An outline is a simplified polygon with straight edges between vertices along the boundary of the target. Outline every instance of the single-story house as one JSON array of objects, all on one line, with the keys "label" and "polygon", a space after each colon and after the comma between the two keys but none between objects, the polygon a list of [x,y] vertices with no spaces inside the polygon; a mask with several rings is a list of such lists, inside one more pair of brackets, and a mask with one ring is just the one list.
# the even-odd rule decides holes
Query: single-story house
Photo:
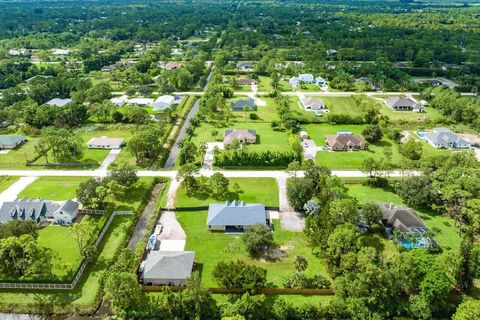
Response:
[{"label": "single-story house", "polygon": [[123,95],[119,97],[114,97],[110,99],[110,102],[114,105],[118,107],[121,107],[125,105],[129,100],[127,95]]},{"label": "single-story house", "polygon": [[311,84],[315,82],[315,79],[313,75],[311,74],[299,74],[298,79],[299,77],[300,82],[303,83]]},{"label": "single-story house", "polygon": [[322,99],[318,98],[307,97],[303,97],[299,100],[301,100],[301,104],[304,109],[307,110],[322,110],[327,109],[325,102]]},{"label": "single-story house", "polygon": [[414,99],[407,97],[392,97],[384,99],[384,102],[387,106],[393,110],[398,111],[409,111],[422,112],[424,108],[421,104],[417,103]]},{"label": "single-story house", "polygon": [[48,221],[52,221],[60,225],[71,225],[75,219],[78,213],[79,204],[72,200],[68,200],[62,203],[40,199],[31,199],[24,198],[9,202],[4,202],[0,209],[0,223],[5,223],[12,220],[27,221],[34,221],[38,223],[46,220]]},{"label": "single-story house", "polygon": [[422,220],[416,213],[413,209],[403,206],[384,203],[379,204],[379,205],[383,213],[381,220],[384,226],[399,230],[400,232],[405,233],[413,232],[418,231],[425,231],[427,228]]},{"label": "single-story house", "polygon": [[253,64],[251,62],[245,61],[241,61],[236,64],[236,68],[241,71],[252,71],[253,69]]},{"label": "single-story house", "polygon": [[153,104],[155,100],[151,98],[150,98],[136,97],[138,98],[133,98],[128,100],[128,104],[134,104],[142,106],[149,106],[153,105]]},{"label": "single-story house", "polygon": [[239,202],[235,200],[232,202],[227,201],[223,204],[218,203],[209,205],[208,214],[206,224],[209,230],[216,231],[243,231],[247,228],[257,224],[269,224],[266,213],[264,204],[247,204],[243,201]]},{"label": "single-story house", "polygon": [[124,143],[124,139],[122,138],[115,138],[101,137],[99,138],[91,138],[87,143],[88,148],[93,149],[118,149],[122,147]]},{"label": "single-story house", "polygon": [[186,280],[192,273],[194,262],[195,252],[191,251],[150,251],[146,259],[141,264],[139,271],[142,282],[146,285],[167,285],[182,286],[186,284]]},{"label": "single-story house", "polygon": [[43,78],[41,79],[53,78],[52,76],[46,75],[36,75],[32,77],[25,80],[26,83],[31,83],[33,80]]},{"label": "single-story house", "polygon": [[161,69],[169,71],[182,67],[184,64],[184,62],[178,61],[171,61],[167,62],[160,62],[158,63],[158,67]]},{"label": "single-story house", "polygon": [[463,149],[467,149],[471,147],[470,143],[464,139],[459,136],[448,128],[435,128],[430,132],[425,132],[424,135],[425,140],[435,148],[442,148]]},{"label": "single-story house", "polygon": [[239,85],[249,85],[258,84],[258,80],[246,78],[239,78],[241,79],[236,79],[235,82]]},{"label": "single-story house", "polygon": [[52,49],[51,52],[53,55],[60,56],[68,56],[70,52],[70,50],[62,49]]},{"label": "single-story house", "polygon": [[247,99],[242,99],[234,101],[231,104],[231,110],[234,111],[243,111],[245,107],[248,110],[254,110],[255,108],[255,102],[253,98],[245,98]]},{"label": "single-story house", "polygon": [[365,145],[362,139],[358,136],[351,133],[344,132],[334,135],[329,135],[325,137],[325,141],[331,151],[340,151],[359,150],[364,149]]},{"label": "single-story house", "polygon": [[235,140],[239,140],[241,143],[250,144],[255,144],[256,142],[256,130],[246,129],[228,129],[224,131],[224,138],[223,142],[225,146],[229,144]]},{"label": "single-story house", "polygon": [[158,111],[163,111],[171,108],[175,105],[179,103],[178,99],[176,99],[176,97],[169,95],[164,95],[159,97],[152,103],[153,110]]},{"label": "single-story house", "polygon": [[444,84],[443,81],[436,79],[426,79],[419,81],[424,84],[435,86],[440,86]]},{"label": "single-story house", "polygon": [[289,80],[289,84],[293,86],[297,86],[300,85],[300,79],[297,77],[291,77]]},{"label": "single-story house", "polygon": [[72,101],[72,99],[66,98],[67,99],[58,98],[54,98],[44,103],[47,105],[55,106],[60,107],[64,107],[71,103]]},{"label": "single-story house", "polygon": [[20,135],[1,135],[0,138],[0,149],[13,149],[26,142],[27,139],[24,136]]}]

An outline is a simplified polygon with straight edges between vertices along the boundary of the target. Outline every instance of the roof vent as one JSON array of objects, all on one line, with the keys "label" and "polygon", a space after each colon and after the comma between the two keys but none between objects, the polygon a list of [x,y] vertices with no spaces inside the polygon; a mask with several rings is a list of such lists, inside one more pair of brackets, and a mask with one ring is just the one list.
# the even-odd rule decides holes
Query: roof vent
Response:
[{"label": "roof vent", "polygon": [[237,206],[238,204],[237,200],[235,199],[232,204],[234,205],[232,206]]}]

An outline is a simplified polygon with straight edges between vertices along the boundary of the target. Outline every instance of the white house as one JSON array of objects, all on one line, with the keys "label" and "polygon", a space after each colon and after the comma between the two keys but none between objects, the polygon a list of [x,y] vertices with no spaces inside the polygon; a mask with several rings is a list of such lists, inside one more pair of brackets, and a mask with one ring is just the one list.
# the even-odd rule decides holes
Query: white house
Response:
[{"label": "white house", "polygon": [[91,138],[87,143],[88,148],[93,149],[118,149],[122,147],[124,143],[124,139],[122,138],[115,138],[101,137],[99,138]]},{"label": "white house", "polygon": [[153,104],[155,100],[150,98],[136,97],[138,98],[133,98],[128,100],[128,104],[134,104],[142,106],[149,106],[153,105]]},{"label": "white house", "polygon": [[68,99],[54,98],[44,103],[47,105],[55,106],[59,107],[63,107],[66,106],[72,102],[72,99],[66,98]]},{"label": "white house", "polygon": [[315,79],[313,75],[311,74],[300,74],[298,77],[300,81],[300,82],[309,84],[314,83]]},{"label": "white house", "polygon": [[78,213],[79,204],[76,202],[72,200],[67,200],[55,211],[53,213],[53,218],[55,222],[56,223],[60,225],[71,225],[75,219]]},{"label": "white house", "polygon": [[152,105],[154,111],[163,111],[167,109],[169,109],[174,105],[176,104],[176,100],[174,96],[168,95],[164,95],[157,98]]},{"label": "white house", "polygon": [[121,95],[123,96],[111,98],[110,100],[112,104],[118,107],[121,107],[125,105],[128,101],[128,96],[126,95]]},{"label": "white house", "polygon": [[70,50],[60,49],[52,49],[51,53],[54,55],[59,56],[68,56],[70,52]]}]

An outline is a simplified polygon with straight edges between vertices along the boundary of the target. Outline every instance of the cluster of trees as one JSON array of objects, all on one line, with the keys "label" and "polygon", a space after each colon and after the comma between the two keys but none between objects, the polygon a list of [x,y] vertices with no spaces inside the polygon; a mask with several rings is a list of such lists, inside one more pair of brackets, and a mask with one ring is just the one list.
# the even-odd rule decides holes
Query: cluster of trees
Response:
[{"label": "cluster of trees", "polygon": [[265,167],[269,166],[278,167],[285,167],[293,161],[300,159],[299,155],[292,152],[269,151],[269,150],[261,152],[256,152],[245,150],[236,151],[222,150],[217,150],[215,153],[215,165],[222,167],[247,166],[261,166]]},{"label": "cluster of trees", "polygon": [[[194,164],[190,163],[181,166],[178,171],[177,175],[177,179],[182,179],[182,187],[186,189],[187,194],[198,197],[202,195],[207,195],[219,200],[226,200],[230,194],[229,188],[230,182],[224,175],[218,172],[209,177],[201,176],[197,176],[199,169]],[[240,188],[237,183],[233,187],[235,192],[239,192]]]},{"label": "cluster of trees", "polygon": [[127,148],[135,157],[138,164],[150,162],[157,160],[163,149],[163,144],[165,131],[163,127],[156,126],[152,125],[145,125],[138,128],[130,139]]},{"label": "cluster of trees", "polygon": [[70,131],[65,129],[45,128],[42,131],[40,138],[35,146],[36,158],[44,157],[47,164],[49,163],[49,155],[51,154],[56,163],[66,163],[80,160],[83,156],[85,147],[81,138]]}]

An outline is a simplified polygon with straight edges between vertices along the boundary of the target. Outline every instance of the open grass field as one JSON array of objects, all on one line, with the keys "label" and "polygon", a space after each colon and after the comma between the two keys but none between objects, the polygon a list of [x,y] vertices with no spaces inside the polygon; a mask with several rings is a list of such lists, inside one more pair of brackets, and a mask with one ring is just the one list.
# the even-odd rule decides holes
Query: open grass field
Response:
[{"label": "open grass field", "polygon": [[[417,210],[417,212],[429,229],[430,228],[438,228],[440,231],[435,237],[443,251],[458,251],[460,246],[460,238],[455,227],[453,219],[432,212]],[[402,199],[396,194],[392,190],[388,190],[379,188],[373,188],[357,184],[348,184],[347,186],[350,195],[358,199],[359,203],[372,202],[386,202],[399,205],[403,205]]]},{"label": "open grass field", "polygon": [[[316,163],[319,165],[334,169],[356,169],[360,168],[364,160],[371,157],[377,159],[384,157],[383,151],[386,146],[392,149],[392,163],[399,163],[405,160],[403,156],[398,151],[398,146],[392,141],[384,137],[380,142],[374,145],[369,143],[368,150],[345,152],[341,152],[321,151],[317,152]],[[364,125],[341,125],[319,124],[309,124],[302,127],[310,136],[315,142],[317,146],[325,146],[326,144],[324,140],[326,135],[333,135],[340,131],[350,131],[359,136],[365,127]],[[423,141],[423,157],[451,153],[451,150],[439,149],[435,149],[427,143]]]},{"label": "open grass field", "polygon": [[[234,118],[233,122],[244,123],[251,123],[249,122],[255,123],[262,122],[262,123],[266,122],[270,123],[275,120],[280,120],[276,108],[276,104],[273,98],[260,97],[260,99],[267,102],[267,106],[261,106],[257,107],[257,110],[253,111],[232,111]],[[229,106],[231,102],[247,98],[246,96],[234,96],[236,97],[226,101]],[[260,118],[257,120],[251,120],[249,117],[250,112],[256,114]]]},{"label": "open grass field", "polygon": [[87,177],[40,177],[25,188],[19,195],[19,197],[36,198],[42,198],[50,200],[59,201],[71,199],[76,197],[76,191],[80,183],[87,180]]},{"label": "open grass field", "polygon": [[[278,192],[278,187],[274,178],[257,178],[253,179],[249,178],[229,178],[229,187],[228,200],[232,201],[235,200],[242,200],[248,203],[261,203],[271,207],[279,207]],[[225,202],[221,200],[210,198],[208,194],[201,194],[196,197],[187,195],[184,188],[180,188],[177,193],[175,201],[175,205],[178,207],[187,207],[204,206],[214,202]],[[240,188],[240,192],[235,192],[233,186],[236,182]]]},{"label": "open grass field", "polygon": [[19,179],[19,177],[7,176],[0,176],[0,192],[2,192],[9,188],[9,187]]},{"label": "open grass field", "polygon": [[15,149],[11,150],[6,154],[0,154],[0,168],[5,169],[31,169],[36,167],[31,168],[26,166],[26,160],[29,160],[33,158],[35,153],[35,146],[37,142],[38,138],[27,137],[27,142],[20,146]]},{"label": "open grass field", "polygon": [[187,235],[186,250],[192,250],[196,252],[195,260],[201,272],[203,285],[209,287],[216,287],[218,286],[213,277],[212,272],[217,263],[221,261],[230,261],[241,260],[247,263],[262,267],[267,269],[267,280],[271,283],[273,287],[282,287],[283,278],[295,271],[293,261],[297,255],[301,255],[307,258],[309,263],[306,273],[310,275],[321,273],[326,275],[325,267],[321,261],[311,253],[312,249],[308,244],[306,237],[303,233],[297,233],[281,230],[280,224],[278,220],[274,220],[275,229],[274,234],[274,240],[280,249],[286,253],[286,257],[274,261],[262,259],[253,259],[249,257],[246,251],[240,235],[225,234],[218,232],[210,232],[205,224],[207,215],[207,211],[198,211],[196,212],[177,212],[177,217]]},{"label": "open grass field", "polygon": [[[247,150],[256,151],[264,151],[268,150],[273,151],[290,151],[290,146],[287,131],[275,131],[271,128],[270,123],[250,122],[234,122],[223,127],[219,127],[218,123],[203,123],[198,127],[196,129],[192,141],[197,145],[202,142],[206,142],[223,141],[223,134],[226,129],[254,129],[257,133],[257,144],[246,145]],[[216,136],[211,135],[214,131],[218,132]],[[239,112],[243,115],[243,112]]]}]

